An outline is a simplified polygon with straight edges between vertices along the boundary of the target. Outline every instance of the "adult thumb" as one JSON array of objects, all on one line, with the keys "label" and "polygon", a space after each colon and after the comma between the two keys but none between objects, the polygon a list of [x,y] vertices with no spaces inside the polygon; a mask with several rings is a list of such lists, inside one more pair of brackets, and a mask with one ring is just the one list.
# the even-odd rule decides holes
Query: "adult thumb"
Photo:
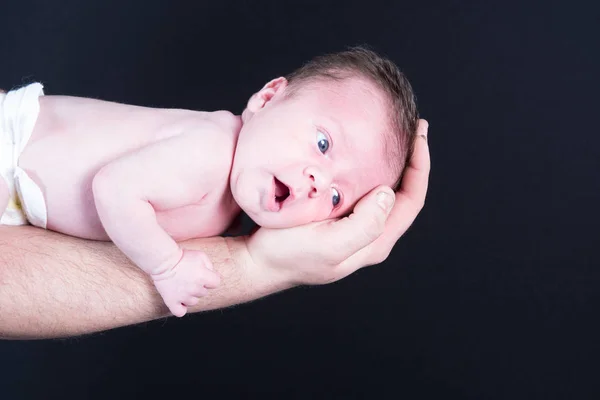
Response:
[{"label": "adult thumb", "polygon": [[339,250],[344,259],[349,257],[376,240],[384,231],[387,218],[393,206],[395,199],[395,195],[389,187],[381,186],[376,188],[360,200],[355,207],[352,213],[347,217],[335,222],[328,227],[336,232],[328,232],[329,237],[334,238],[344,244]]}]

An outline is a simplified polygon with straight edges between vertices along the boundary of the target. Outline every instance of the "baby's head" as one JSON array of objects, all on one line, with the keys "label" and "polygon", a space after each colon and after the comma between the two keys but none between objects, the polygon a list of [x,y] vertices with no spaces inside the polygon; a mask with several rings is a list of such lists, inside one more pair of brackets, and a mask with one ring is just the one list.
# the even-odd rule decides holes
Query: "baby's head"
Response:
[{"label": "baby's head", "polygon": [[413,91],[407,79],[392,62],[364,48],[354,48],[343,52],[317,57],[290,75],[272,80],[251,97],[242,115],[243,124],[239,136],[230,181],[232,194],[242,209],[259,225],[274,228],[283,228],[346,215],[363,196],[379,185],[387,185],[396,190],[413,147],[418,117]]}]

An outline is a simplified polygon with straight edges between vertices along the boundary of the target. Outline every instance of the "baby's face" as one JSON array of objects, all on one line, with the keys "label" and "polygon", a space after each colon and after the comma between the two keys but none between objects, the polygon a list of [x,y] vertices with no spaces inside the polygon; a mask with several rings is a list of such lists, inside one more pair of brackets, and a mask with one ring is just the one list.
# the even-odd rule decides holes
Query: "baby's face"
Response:
[{"label": "baby's face", "polygon": [[396,178],[384,157],[384,136],[388,119],[382,97],[371,84],[357,79],[347,79],[341,82],[321,81],[309,84],[290,97],[283,96],[287,87],[286,80],[280,79],[271,82],[251,99],[248,105],[251,116],[246,116],[239,137],[230,180],[232,194],[242,209],[259,225],[274,228],[284,228],[341,216],[351,211],[358,200],[378,185],[393,185]]}]

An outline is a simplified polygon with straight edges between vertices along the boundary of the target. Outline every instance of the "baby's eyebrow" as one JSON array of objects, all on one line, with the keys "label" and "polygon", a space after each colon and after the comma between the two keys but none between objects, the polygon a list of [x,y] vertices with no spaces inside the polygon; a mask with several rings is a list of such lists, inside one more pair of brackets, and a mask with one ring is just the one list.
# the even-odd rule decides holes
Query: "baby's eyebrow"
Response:
[{"label": "baby's eyebrow", "polygon": [[334,117],[328,117],[324,119],[328,126],[329,125],[333,125],[334,129],[333,132],[330,132],[332,135],[335,134],[335,142],[334,144],[336,148],[339,144],[339,140],[343,143],[343,147],[348,148],[347,137],[343,124]]},{"label": "baby's eyebrow", "polygon": [[336,138],[337,144],[342,141],[342,146],[345,152],[349,153],[354,149],[358,148],[354,140],[353,141],[352,133],[343,123],[339,121],[335,121],[335,124],[339,133]]}]

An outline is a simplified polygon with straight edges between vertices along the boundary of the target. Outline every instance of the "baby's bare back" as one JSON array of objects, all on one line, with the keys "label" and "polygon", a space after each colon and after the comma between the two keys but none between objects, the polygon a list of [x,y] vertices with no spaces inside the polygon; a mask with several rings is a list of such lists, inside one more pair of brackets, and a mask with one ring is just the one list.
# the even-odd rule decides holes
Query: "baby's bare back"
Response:
[{"label": "baby's bare back", "polygon": [[[19,164],[40,187],[45,197],[48,215],[48,229],[80,237],[97,240],[109,240],[96,211],[92,189],[93,178],[100,169],[112,161],[150,144],[187,131],[198,129],[200,134],[205,124],[217,121],[221,126],[224,119],[234,120],[224,112],[209,113],[174,109],[154,109],[90,99],[64,96],[42,96],[40,100],[40,112],[30,140],[20,158]],[[231,205],[228,181],[221,186],[214,189],[202,203],[176,210],[157,210],[157,218],[165,230],[177,241],[199,235],[197,226],[222,226],[238,211]],[[167,164],[180,155],[171,154],[172,159],[160,159],[155,162]],[[190,214],[194,214],[194,229],[190,225]],[[235,127],[231,124],[232,137],[236,135]],[[222,157],[233,157],[224,150]],[[119,192],[113,194],[118,198]]]}]

